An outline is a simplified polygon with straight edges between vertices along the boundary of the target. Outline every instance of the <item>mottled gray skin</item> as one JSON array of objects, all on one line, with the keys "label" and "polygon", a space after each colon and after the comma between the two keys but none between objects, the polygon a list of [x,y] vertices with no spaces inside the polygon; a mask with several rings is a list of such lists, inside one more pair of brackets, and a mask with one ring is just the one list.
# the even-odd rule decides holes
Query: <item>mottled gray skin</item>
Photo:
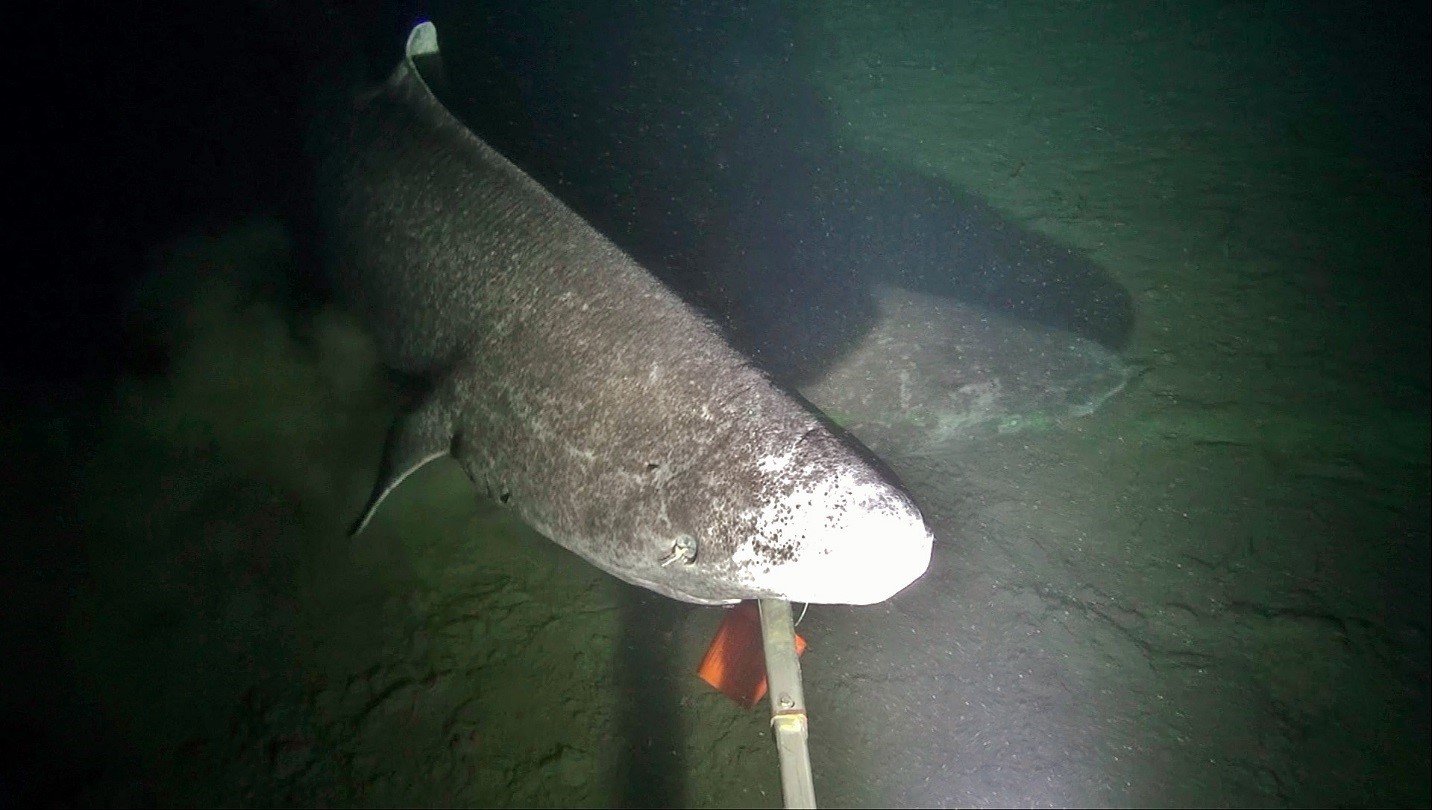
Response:
[{"label": "mottled gray skin", "polygon": [[1090,414],[1125,387],[1133,372],[1112,351],[1070,332],[1045,330],[957,301],[895,288],[881,288],[876,295],[879,315],[871,329],[820,376],[799,387],[800,393],[868,446],[906,456],[952,452],[956,443],[985,433],[1030,429]]},{"label": "mottled gray skin", "polygon": [[391,367],[432,381],[431,396],[395,425],[362,527],[383,496],[420,464],[449,451],[478,486],[513,508],[536,530],[616,576],[674,598],[706,604],[769,597],[811,602],[868,603],[888,598],[925,572],[932,543],[919,512],[898,485],[736,353],[716,330],[613,244],[458,122],[433,95],[423,75],[439,69],[433,28],[415,28],[405,60],[386,83],[328,121],[320,137],[319,196],[322,219],[343,285]]}]

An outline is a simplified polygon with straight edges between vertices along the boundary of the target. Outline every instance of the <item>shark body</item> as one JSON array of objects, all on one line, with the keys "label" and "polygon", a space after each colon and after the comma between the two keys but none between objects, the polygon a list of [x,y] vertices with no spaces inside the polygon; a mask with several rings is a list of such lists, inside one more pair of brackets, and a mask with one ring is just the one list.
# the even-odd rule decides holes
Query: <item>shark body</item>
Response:
[{"label": "shark body", "polygon": [[426,22],[411,31],[405,56],[386,83],[358,97],[323,126],[318,181],[321,220],[344,290],[393,369],[429,381],[429,394],[393,424],[371,498],[354,531],[365,525],[384,497],[415,469],[446,454],[456,459],[472,481],[547,537],[624,580],[683,601],[717,604],[762,597],[821,603],[867,604],[887,599],[925,573],[933,540],[917,507],[890,473],[862,447],[751,365],[709,322],[589,224],[461,124],[434,95],[441,68],[435,28]]}]

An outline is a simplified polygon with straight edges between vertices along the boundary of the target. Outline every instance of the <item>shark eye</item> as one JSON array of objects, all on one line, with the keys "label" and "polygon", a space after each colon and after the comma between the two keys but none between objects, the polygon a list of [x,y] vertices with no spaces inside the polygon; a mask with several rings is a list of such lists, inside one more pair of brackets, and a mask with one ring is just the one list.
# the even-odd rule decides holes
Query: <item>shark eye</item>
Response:
[{"label": "shark eye", "polygon": [[663,568],[677,562],[690,566],[695,563],[698,551],[698,541],[690,535],[681,535],[674,542],[670,552],[660,563]]}]

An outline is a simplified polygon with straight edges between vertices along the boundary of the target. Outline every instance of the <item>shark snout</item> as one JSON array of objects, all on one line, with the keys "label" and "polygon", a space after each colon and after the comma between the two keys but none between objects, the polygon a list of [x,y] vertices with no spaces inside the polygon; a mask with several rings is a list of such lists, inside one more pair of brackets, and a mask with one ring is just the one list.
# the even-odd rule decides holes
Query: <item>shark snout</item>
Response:
[{"label": "shark snout", "polygon": [[800,600],[821,603],[872,604],[891,598],[925,573],[931,559],[932,537],[917,509],[903,495],[884,503],[867,504],[862,508],[846,511],[844,520],[833,525],[824,542],[814,544],[816,553],[806,556],[801,563],[809,567],[810,586]]},{"label": "shark snout", "polygon": [[857,605],[878,603],[894,596],[925,573],[931,558],[933,539],[919,510],[901,490],[882,481],[860,480],[844,474],[796,491],[782,506],[767,508],[765,542],[757,544],[748,565],[758,588],[791,601]]}]

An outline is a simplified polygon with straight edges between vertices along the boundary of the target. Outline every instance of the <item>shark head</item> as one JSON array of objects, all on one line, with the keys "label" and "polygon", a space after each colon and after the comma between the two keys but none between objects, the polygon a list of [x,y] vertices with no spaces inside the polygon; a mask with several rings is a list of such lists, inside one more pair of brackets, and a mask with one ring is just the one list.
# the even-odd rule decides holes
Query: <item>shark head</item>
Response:
[{"label": "shark head", "polygon": [[697,491],[698,505],[685,529],[672,537],[654,538],[644,559],[658,562],[619,572],[625,579],[685,601],[708,603],[763,598],[826,604],[871,604],[889,599],[923,575],[930,562],[933,539],[918,508],[890,475],[823,428],[815,428],[787,448],[759,455],[738,454],[754,462],[743,470],[729,466]]},{"label": "shark head", "polygon": [[829,464],[831,449],[839,453],[843,448],[823,448],[818,452],[809,438],[793,458],[773,458],[766,461],[778,481],[772,490],[780,495],[764,504],[756,521],[756,531],[745,538],[732,555],[733,570],[754,590],[794,601],[821,603],[869,604],[887,600],[924,574],[931,559],[932,537],[919,510],[900,488],[863,463]]}]

